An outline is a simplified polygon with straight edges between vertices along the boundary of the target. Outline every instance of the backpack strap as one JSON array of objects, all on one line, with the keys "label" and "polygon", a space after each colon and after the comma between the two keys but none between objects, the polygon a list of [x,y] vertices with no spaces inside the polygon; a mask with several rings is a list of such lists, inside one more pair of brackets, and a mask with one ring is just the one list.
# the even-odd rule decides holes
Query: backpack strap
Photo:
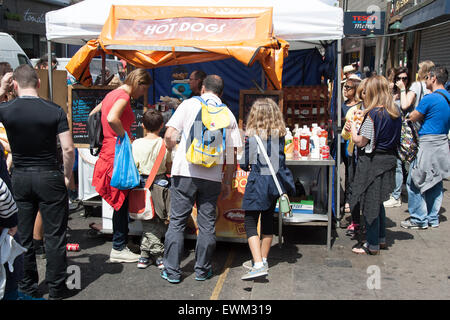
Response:
[{"label": "backpack strap", "polygon": [[440,92],[436,90],[435,93],[437,93],[444,97],[450,107],[450,102],[448,98],[447,99],[446,95],[441,92]]},{"label": "backpack strap", "polygon": [[162,144],[159,153],[156,160],[148,177],[146,181],[145,188],[148,189],[149,189],[153,182],[156,176],[156,174],[160,167],[163,159],[165,155],[166,149],[165,143],[163,139]]}]

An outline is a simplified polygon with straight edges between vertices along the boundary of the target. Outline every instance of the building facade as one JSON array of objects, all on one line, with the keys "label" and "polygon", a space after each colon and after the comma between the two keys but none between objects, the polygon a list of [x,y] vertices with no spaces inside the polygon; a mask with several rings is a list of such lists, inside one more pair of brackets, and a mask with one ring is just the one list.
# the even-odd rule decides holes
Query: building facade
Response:
[{"label": "building facade", "polygon": [[425,60],[430,60],[437,64],[443,65],[450,71],[450,0],[393,0],[390,14],[389,25],[389,32],[392,36],[389,37],[387,63],[388,67],[406,66],[413,77],[417,74],[418,63]]},{"label": "building facade", "polygon": [[[46,31],[45,22],[45,16],[46,12],[60,9],[71,4],[71,0],[0,0],[0,32],[9,33],[23,49],[29,58],[38,58],[47,53]],[[67,57],[67,46],[60,44],[52,44],[52,52],[58,57]]]}]

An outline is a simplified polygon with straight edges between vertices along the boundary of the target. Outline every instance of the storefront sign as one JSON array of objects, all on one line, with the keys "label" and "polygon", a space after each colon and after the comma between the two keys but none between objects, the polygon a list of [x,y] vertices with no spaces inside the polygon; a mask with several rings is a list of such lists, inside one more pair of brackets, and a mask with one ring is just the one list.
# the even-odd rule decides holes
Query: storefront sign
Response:
[{"label": "storefront sign", "polygon": [[[401,14],[402,13],[414,6],[414,2],[416,2],[412,0],[396,0],[393,4],[393,10],[395,15]],[[416,1],[417,2],[417,0]]]},{"label": "storefront sign", "polygon": [[62,3],[60,7],[56,5],[56,1],[53,3],[47,2],[49,3],[35,1],[25,0],[18,1],[14,0],[3,0],[3,16],[5,25],[4,28],[7,32],[14,32],[28,34],[35,34],[44,35],[46,34],[45,23],[45,13],[51,11],[61,9]]},{"label": "storefront sign", "polygon": [[199,41],[203,40],[216,41],[214,40],[227,41],[232,41],[252,39],[255,37],[256,27],[256,18],[250,18],[223,19],[211,18],[191,18],[186,17],[182,18],[177,18],[157,20],[119,20],[118,26],[115,33],[114,40],[153,40],[157,41],[178,39]]},{"label": "storefront sign", "polygon": [[347,35],[370,35],[368,34],[380,35],[384,34],[385,18],[385,12],[377,11],[372,13],[362,12],[344,12],[344,34]]}]

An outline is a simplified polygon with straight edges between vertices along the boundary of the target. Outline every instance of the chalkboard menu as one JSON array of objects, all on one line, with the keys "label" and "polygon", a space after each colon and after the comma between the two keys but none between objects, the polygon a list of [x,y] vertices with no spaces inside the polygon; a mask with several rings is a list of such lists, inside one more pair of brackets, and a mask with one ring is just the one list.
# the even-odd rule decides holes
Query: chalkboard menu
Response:
[{"label": "chalkboard menu", "polygon": [[[116,88],[109,86],[95,87],[73,86],[69,86],[69,91],[68,95],[69,101],[69,125],[71,129],[74,145],[79,148],[85,147],[89,147],[87,125],[89,114],[104,98],[109,92]],[[136,138],[143,137],[142,120],[144,103],[138,100],[131,100],[132,107],[136,120],[133,124],[131,130],[132,135]]]},{"label": "chalkboard menu", "polygon": [[269,98],[273,100],[279,106],[281,111],[283,107],[283,96],[282,91],[273,90],[269,90],[262,92],[258,90],[240,90],[239,111],[239,127],[244,130],[244,125],[246,122],[248,115],[253,104],[256,100],[264,98]]}]

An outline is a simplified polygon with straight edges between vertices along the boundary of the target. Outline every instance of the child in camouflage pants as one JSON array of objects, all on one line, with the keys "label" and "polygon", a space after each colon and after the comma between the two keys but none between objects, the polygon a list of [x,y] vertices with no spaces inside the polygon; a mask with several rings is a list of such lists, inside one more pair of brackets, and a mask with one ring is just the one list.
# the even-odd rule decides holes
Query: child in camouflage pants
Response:
[{"label": "child in camouflage pants", "polygon": [[[169,180],[166,174],[170,173],[171,163],[171,153],[167,151],[158,170],[154,181],[150,188],[156,215],[153,219],[142,221],[143,231],[141,242],[141,255],[138,261],[137,267],[142,269],[147,267],[155,262],[159,269],[164,269],[162,259],[164,252],[164,245],[161,240],[167,230],[170,199],[169,192]],[[137,139],[133,142],[132,147],[133,157],[141,177],[141,187],[144,187],[147,179],[153,167],[160,150],[163,140],[159,135],[164,123],[162,115],[158,110],[149,109],[143,116],[143,125],[147,133],[143,138]]]}]

